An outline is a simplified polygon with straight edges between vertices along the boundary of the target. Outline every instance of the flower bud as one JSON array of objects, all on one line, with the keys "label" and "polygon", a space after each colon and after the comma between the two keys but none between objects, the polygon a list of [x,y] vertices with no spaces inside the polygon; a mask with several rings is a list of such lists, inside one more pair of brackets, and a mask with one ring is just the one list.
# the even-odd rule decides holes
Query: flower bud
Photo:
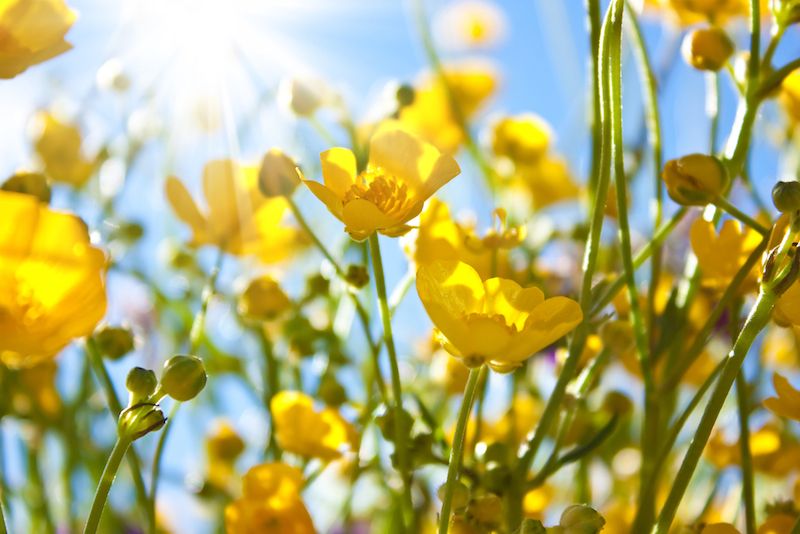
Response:
[{"label": "flower bud", "polygon": [[116,327],[106,326],[98,331],[94,336],[95,341],[98,349],[103,356],[109,359],[114,360],[120,359],[134,349],[134,336],[130,329],[122,327]]},{"label": "flower bud", "polygon": [[156,404],[148,403],[135,404],[125,409],[120,415],[118,426],[118,431],[120,436],[131,441],[138,439],[151,432],[156,431],[163,427],[166,422],[164,414]]},{"label": "flower bud", "polygon": [[600,329],[600,336],[602,341],[602,345],[612,351],[614,355],[619,356],[627,353],[634,345],[633,331],[631,323],[627,321],[617,320],[604,323]]},{"label": "flower bud", "polygon": [[178,355],[169,359],[165,364],[160,386],[165,393],[174,399],[183,402],[191,400],[201,392],[208,380],[202,360],[194,356]]},{"label": "flower bud", "polygon": [[42,173],[19,172],[10,177],[0,186],[0,190],[31,195],[36,197],[42,202],[49,203],[51,198],[51,189],[46,177]]},{"label": "flower bud", "polygon": [[773,203],[778,210],[783,213],[791,213],[800,210],[800,182],[793,180],[788,181],[780,181],[776,183],[772,190],[772,197]]},{"label": "flower bud", "polygon": [[135,404],[138,400],[147,398],[151,396],[157,387],[158,383],[155,373],[151,370],[138,367],[134,367],[129,372],[126,379],[126,389],[130,392],[131,398],[131,404]]},{"label": "flower bud", "polygon": [[[462,481],[453,481],[452,506],[455,511],[466,507],[469,502],[470,496],[470,490]],[[441,485],[437,491],[437,495],[441,501],[443,501],[446,489],[446,485]]]},{"label": "flower bud", "polygon": [[559,525],[565,529],[564,534],[594,534],[601,531],[605,523],[605,519],[595,510],[585,505],[573,505],[564,510],[560,519]]},{"label": "flower bud", "polygon": [[238,300],[238,310],[241,315],[249,318],[263,320],[270,320],[275,318],[291,307],[291,301],[274,279],[265,275],[251,281]]},{"label": "flower bud", "polygon": [[245,445],[242,439],[230,425],[226,423],[222,423],[217,426],[208,437],[206,441],[206,447],[207,453],[210,459],[232,463],[238,458],[245,449]]},{"label": "flower bud", "polygon": [[678,204],[704,206],[714,200],[724,189],[728,181],[727,173],[722,163],[715,157],[703,154],[690,154],[677,159],[670,160],[666,163],[662,174],[669,196]]},{"label": "flower bud", "polygon": [[682,53],[685,61],[690,65],[698,70],[717,71],[723,67],[734,52],[734,44],[722,28],[711,26],[713,27],[695,29],[687,34],[682,45]]},{"label": "flower bud", "polygon": [[533,519],[526,518],[522,523],[518,534],[546,534],[548,530],[544,527],[541,521]]},{"label": "flower bud", "polygon": [[412,105],[415,99],[415,92],[413,87],[407,84],[401,84],[397,89],[396,94],[396,98],[399,109],[405,107]]},{"label": "flower bud", "polygon": [[359,289],[365,287],[369,282],[370,278],[367,269],[362,265],[352,264],[348,265],[345,277],[346,281],[352,286]]},{"label": "flower bud", "polygon": [[326,405],[336,407],[342,405],[347,399],[346,391],[336,378],[332,373],[326,373],[320,381],[318,389],[318,396]]},{"label": "flower bud", "polygon": [[290,157],[277,148],[270,148],[263,157],[259,173],[259,187],[262,193],[267,197],[291,196],[301,180],[299,170],[295,161]]},{"label": "flower bud", "polygon": [[470,502],[468,510],[470,515],[479,523],[484,526],[491,527],[501,524],[503,507],[502,501],[499,496],[490,493],[475,498]]},{"label": "flower bud", "polygon": [[304,117],[309,117],[313,115],[319,107],[323,105],[326,99],[325,90],[320,88],[319,82],[294,78],[281,81],[278,91],[278,100],[287,108],[297,115]]},{"label": "flower bud", "polygon": [[608,412],[614,415],[624,415],[630,413],[632,409],[632,402],[626,395],[618,391],[609,391],[603,400],[603,408]]},{"label": "flower bud", "polygon": [[793,24],[800,22],[800,0],[771,0],[770,7],[772,11],[777,25],[784,28]]}]

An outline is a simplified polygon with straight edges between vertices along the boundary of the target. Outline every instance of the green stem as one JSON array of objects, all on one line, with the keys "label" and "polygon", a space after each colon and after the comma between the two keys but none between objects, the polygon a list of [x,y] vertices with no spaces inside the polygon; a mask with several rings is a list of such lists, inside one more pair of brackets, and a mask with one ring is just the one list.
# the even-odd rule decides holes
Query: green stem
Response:
[{"label": "green stem", "polygon": [[28,477],[35,494],[33,510],[33,530],[40,530],[35,526],[40,525],[43,532],[50,533],[55,533],[56,530],[50,508],[45,483],[42,477],[42,473],[40,465],[41,445],[42,435],[37,435],[28,443],[27,457]]},{"label": "green stem", "polygon": [[761,25],[761,16],[760,0],[750,0],[749,4],[750,12],[749,24],[750,34],[750,52],[748,68],[748,78],[752,80],[758,80],[760,73],[761,55],[760,57]]},{"label": "green stem", "polygon": [[720,114],[720,91],[719,74],[716,72],[706,72],[706,111],[709,116],[710,123],[709,134],[709,154],[716,154],[717,139],[719,134]]},{"label": "green stem", "polygon": [[280,390],[278,368],[278,363],[275,357],[273,344],[261,325],[254,328],[258,336],[262,347],[262,351],[264,358],[264,387],[263,402],[268,413],[270,413],[269,422],[269,435],[266,452],[272,460],[279,461],[281,458],[282,452],[277,443],[275,430],[274,419],[271,415],[271,402],[274,395]]},{"label": "green stem", "polygon": [[744,375],[740,369],[736,379],[737,404],[740,429],[739,441],[741,457],[742,495],[745,511],[746,534],[756,534],[755,502],[752,455],[750,446],[749,413],[747,385]]},{"label": "green stem", "polygon": [[84,534],[93,534],[97,531],[110,489],[115,478],[121,462],[131,443],[132,442],[119,436],[109,456],[103,471],[100,482],[97,487],[91,509],[84,530]]},{"label": "green stem", "polygon": [[462,459],[467,425],[478,384],[487,373],[487,367],[483,365],[478,368],[471,368],[459,412],[449,460],[448,469],[439,521],[439,534],[444,534],[448,532],[454,486],[459,477],[460,467]]},{"label": "green stem", "polygon": [[748,352],[756,337],[770,319],[771,312],[777,297],[773,290],[763,287],[731,351],[727,357],[719,379],[704,412],[696,432],[682,462],[666,501],[659,516],[654,530],[654,534],[667,534],[676,514],[679,505],[687,488],[724,403]]},{"label": "green stem", "polygon": [[747,226],[764,236],[769,235],[770,229],[762,225],[745,213],[740,210],[726,199],[719,195],[714,201],[714,204]]},{"label": "green stem", "polygon": [[387,349],[390,364],[392,389],[394,402],[394,423],[395,445],[399,469],[403,483],[403,502],[406,514],[409,520],[413,514],[413,504],[411,494],[411,473],[408,455],[409,451],[409,443],[403,423],[405,419],[402,403],[402,389],[398,361],[391,323],[391,314],[388,302],[385,279],[378,235],[374,232],[369,238],[369,248],[371,257],[380,312],[384,335],[384,343]]}]

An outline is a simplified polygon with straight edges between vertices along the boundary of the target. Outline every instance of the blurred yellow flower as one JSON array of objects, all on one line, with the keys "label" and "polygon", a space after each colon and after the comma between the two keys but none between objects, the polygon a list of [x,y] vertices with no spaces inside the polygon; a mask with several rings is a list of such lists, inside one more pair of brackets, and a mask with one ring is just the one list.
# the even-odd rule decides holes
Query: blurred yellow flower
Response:
[{"label": "blurred yellow flower", "polygon": [[773,326],[768,328],[761,348],[761,354],[763,362],[770,367],[781,367],[792,368],[797,366],[800,362],[798,351],[798,342],[800,342],[800,327],[796,326],[791,326],[787,328]]},{"label": "blurred yellow flower", "polygon": [[52,210],[30,195],[0,191],[0,212],[4,218],[0,229],[0,359],[8,365],[32,365],[44,359],[54,356],[75,338],[89,335],[105,314],[106,306],[105,282],[106,258],[101,250],[91,246],[87,227],[77,216]]},{"label": "blurred yellow flower", "polygon": [[388,125],[373,136],[370,142],[369,162],[365,171],[358,173],[355,154],[350,150],[343,148],[333,148],[322,153],[321,158],[324,185],[316,181],[304,180],[309,189],[327,206],[331,213],[345,224],[345,229],[354,240],[362,241],[377,231],[388,236],[396,237],[407,233],[411,228],[407,223],[421,212],[425,201],[460,172],[459,166],[452,157],[440,153],[436,148],[401,129]]},{"label": "blurred yellow flower", "polygon": [[358,437],[355,428],[348,422],[333,408],[325,408],[320,411],[314,409],[312,398],[298,391],[281,391],[274,396],[270,404],[270,409],[276,428],[276,439],[282,449],[300,456],[318,458],[324,461],[329,461],[340,457],[344,451],[355,449]]},{"label": "blurred yellow flower", "polygon": [[276,263],[291,256],[307,243],[307,237],[300,229],[286,224],[285,220],[289,206],[285,198],[279,197],[267,199],[259,193],[257,181],[259,168],[253,167],[242,167],[231,159],[211,161],[205,165],[202,180],[207,209],[204,214],[181,181],[171,176],[167,178],[165,185],[166,197],[176,215],[193,230],[192,246],[213,245],[233,255],[253,254],[266,263]]},{"label": "blurred yellow flower", "polygon": [[449,395],[457,395],[462,394],[468,379],[469,369],[459,360],[451,357],[443,350],[439,350],[434,353],[430,368],[431,379],[437,384],[443,386],[445,392]]},{"label": "blurred yellow flower", "polygon": [[782,81],[779,99],[790,118],[795,124],[800,122],[800,69],[795,69]]},{"label": "blurred yellow flower", "polygon": [[[775,424],[769,423],[751,432],[749,441],[753,462],[754,470],[782,478],[789,471],[794,469],[800,461],[800,445],[782,434],[781,430]],[[721,469],[730,466],[738,466],[741,462],[741,454],[740,445],[737,440],[730,442],[724,440],[720,432],[716,432],[710,439],[704,454],[714,465]]]},{"label": "blurred yellow flower", "polygon": [[417,289],[421,300],[432,321],[442,334],[442,342],[446,350],[472,367],[485,363],[498,372],[511,372],[534,354],[572,330],[582,319],[582,312],[577,302],[565,297],[555,297],[545,300],[543,293],[536,287],[522,288],[515,281],[499,278],[490,278],[484,282],[476,271],[466,263],[455,261],[439,261],[421,266],[417,273]]},{"label": "blurred yellow flower", "polygon": [[79,128],[74,124],[64,122],[51,113],[47,112],[39,112],[35,118],[34,150],[42,163],[44,172],[50,179],[77,187],[83,186],[91,176],[96,166],[95,161],[85,156],[82,147],[82,137]]},{"label": "blurred yellow flower", "polygon": [[[580,187],[575,183],[568,165],[563,159],[555,156],[547,156],[530,165],[521,165],[517,167],[514,182],[520,187],[530,193],[533,207],[536,211],[561,202],[577,199],[580,193]],[[609,203],[613,202],[610,197]]]},{"label": "blurred yellow flower", "polygon": [[645,5],[665,12],[682,24],[687,25],[710,20],[721,22],[732,17],[743,17],[748,15],[749,9],[747,0],[646,0]]},{"label": "blurred yellow flower", "polygon": [[699,70],[718,71],[724,66],[735,51],[735,46],[724,30],[716,26],[696,29],[687,34],[683,42],[681,51],[685,61],[691,66]]},{"label": "blurred yellow flower", "polygon": [[773,376],[773,384],[778,397],[771,397],[764,400],[764,406],[779,416],[788,418],[800,421],[800,391],[794,388],[783,375],[776,373]]},{"label": "blurred yellow flower", "polygon": [[297,468],[281,463],[266,463],[251,468],[243,477],[243,495],[225,508],[226,533],[231,534],[254,534],[258,533],[293,534],[313,534],[315,530],[310,516],[303,502],[300,494],[303,484],[303,475]]},{"label": "blurred yellow flower", "polygon": [[448,47],[453,49],[482,48],[490,47],[496,44],[504,37],[506,28],[506,20],[504,14],[495,2],[484,0],[455,0],[446,5],[437,15],[435,22],[435,34]]},{"label": "blurred yellow flower", "polygon": [[[407,129],[431,143],[445,153],[452,154],[456,152],[465,139],[465,133],[462,127],[462,121],[468,120],[478,112],[491,95],[495,92],[497,85],[497,78],[494,71],[484,66],[467,64],[445,67],[446,87],[440,78],[434,75],[428,75],[415,88],[413,102],[400,110],[399,119]],[[453,95],[458,110],[452,109],[449,92]]]},{"label": "blurred yellow flower", "polygon": [[516,164],[534,164],[544,156],[548,149],[551,141],[552,133],[548,124],[538,116],[531,114],[523,114],[518,116],[502,118],[493,125],[492,132],[492,149],[495,155],[508,158]]},{"label": "blurred yellow flower", "polygon": [[711,523],[703,526],[700,534],[740,534],[740,531],[733,526],[732,524],[728,523]]},{"label": "blurred yellow flower", "polygon": [[208,471],[207,478],[209,482],[220,488],[225,488],[229,486],[235,472],[234,463],[244,450],[245,445],[242,439],[227,421],[218,422],[206,438],[206,451],[208,462]]},{"label": "blurred yellow flower", "polygon": [[759,527],[756,534],[790,534],[798,518],[795,515],[786,513],[779,513],[769,516]]},{"label": "blurred yellow flower", "polygon": [[76,19],[76,13],[62,0],[0,0],[0,78],[12,78],[32,66],[43,62],[69,50],[72,46],[63,38]]},{"label": "blurred yellow flower", "polygon": [[251,281],[238,300],[238,310],[243,316],[258,320],[272,320],[291,307],[291,301],[276,281],[268,275],[263,275]]},{"label": "blurred yellow flower", "polygon": [[544,519],[544,513],[553,498],[553,490],[551,486],[547,485],[543,485],[539,487],[528,491],[523,498],[523,513],[526,518],[541,520]]},{"label": "blurred yellow flower", "polygon": [[[747,227],[743,227],[739,221],[731,219],[725,220],[718,234],[713,223],[699,217],[693,223],[690,230],[690,240],[692,249],[697,258],[701,269],[703,284],[717,290],[723,290],[729,285],[736,274],[762,240],[759,233]],[[754,289],[760,272],[757,264],[740,287],[740,292],[746,292]]]},{"label": "blurred yellow flower", "polygon": [[58,370],[55,360],[45,360],[33,366],[19,369],[6,369],[0,368],[0,375],[7,373],[5,377],[0,376],[0,383],[9,402],[11,413],[17,417],[42,419],[54,421],[61,415],[62,404],[60,395],[56,387],[56,375]]}]

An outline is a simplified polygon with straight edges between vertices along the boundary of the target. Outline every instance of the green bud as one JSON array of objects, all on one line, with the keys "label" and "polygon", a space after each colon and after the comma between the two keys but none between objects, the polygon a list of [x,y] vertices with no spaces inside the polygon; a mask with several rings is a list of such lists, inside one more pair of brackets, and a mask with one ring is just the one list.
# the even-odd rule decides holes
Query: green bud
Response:
[{"label": "green bud", "polygon": [[407,84],[403,84],[398,87],[396,94],[396,98],[398,105],[401,108],[406,107],[414,103],[415,97],[415,92],[413,87]]},{"label": "green bud", "polygon": [[165,364],[160,386],[165,393],[174,399],[183,402],[190,400],[199,394],[207,383],[207,377],[202,360],[194,356],[179,355],[171,357]]},{"label": "green bud", "polygon": [[499,494],[503,494],[509,486],[511,482],[511,472],[509,467],[505,465],[492,462],[493,463],[488,464],[482,480],[485,487],[491,492]]},{"label": "green bud", "polygon": [[151,432],[156,431],[163,427],[166,422],[164,414],[156,404],[148,403],[139,403],[126,408],[120,415],[118,426],[118,431],[120,436],[129,440],[134,441]]},{"label": "green bud", "polygon": [[51,189],[46,177],[41,173],[20,172],[13,175],[9,178],[0,186],[0,190],[31,195],[38,198],[42,203],[49,203],[51,199]]},{"label": "green bud", "polygon": [[[394,428],[395,409],[386,409],[384,413],[376,418],[376,423],[384,438],[388,441],[394,442],[395,433]],[[401,423],[402,433],[406,435],[410,435],[411,428],[413,425],[413,418],[403,409]]]},{"label": "green bud", "polygon": [[321,379],[318,389],[318,396],[326,405],[336,407],[340,406],[347,400],[346,391],[333,374],[327,373]]},{"label": "green bud", "polygon": [[306,283],[307,289],[309,296],[327,295],[329,291],[330,285],[330,281],[320,274],[316,274],[308,279]]},{"label": "green bud", "polygon": [[793,180],[788,181],[778,181],[774,186],[772,190],[772,197],[773,203],[778,210],[783,213],[790,213],[800,210],[800,182]]},{"label": "green bud", "polygon": [[129,372],[126,379],[126,387],[131,395],[131,404],[134,404],[137,400],[146,398],[151,396],[157,387],[158,383],[155,373],[151,370],[140,367],[134,367]]},{"label": "green bud", "polygon": [[605,519],[596,511],[590,507],[585,505],[572,505],[564,510],[560,519],[559,525],[565,529],[565,534],[595,534],[599,532],[605,524]]},{"label": "green bud", "polygon": [[99,330],[94,336],[98,349],[103,356],[113,360],[119,359],[134,349],[134,336],[130,329],[122,327],[112,327],[108,326]]},{"label": "green bud", "polygon": [[[468,505],[470,498],[470,490],[462,481],[453,481],[452,506],[453,510],[459,510],[464,508]],[[446,485],[441,485],[437,491],[437,495],[442,502],[444,500]]]},{"label": "green bud", "polygon": [[369,282],[370,278],[367,269],[362,265],[352,264],[348,265],[345,277],[346,281],[353,287],[360,289],[366,286]]},{"label": "green bud", "polygon": [[547,530],[543,525],[541,521],[532,519],[526,519],[522,522],[519,533],[522,534],[546,534]]}]

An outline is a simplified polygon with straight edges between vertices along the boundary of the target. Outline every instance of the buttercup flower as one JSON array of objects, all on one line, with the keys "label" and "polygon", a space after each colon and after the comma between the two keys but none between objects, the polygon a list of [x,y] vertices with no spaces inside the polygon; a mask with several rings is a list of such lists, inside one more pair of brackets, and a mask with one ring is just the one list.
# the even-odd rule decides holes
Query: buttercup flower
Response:
[{"label": "buttercup flower", "polygon": [[800,421],[800,391],[794,388],[783,375],[776,373],[773,376],[773,383],[777,396],[768,398],[764,400],[764,406],[779,416]]},{"label": "buttercup flower", "polygon": [[727,183],[727,174],[721,162],[714,157],[703,154],[690,154],[677,159],[670,160],[665,164],[662,175],[669,195],[677,204],[703,206],[711,202],[717,195],[721,194]]},{"label": "buttercup flower", "polygon": [[504,14],[495,2],[483,0],[456,0],[445,6],[438,15],[435,21],[436,35],[440,37],[446,45],[454,49],[469,48],[484,48],[497,44],[505,34],[506,20]]},{"label": "buttercup flower", "polygon": [[307,238],[300,229],[286,225],[284,221],[288,207],[287,200],[279,197],[267,199],[262,196],[257,185],[258,169],[254,167],[242,167],[231,159],[211,161],[205,165],[203,173],[203,186],[207,207],[203,213],[184,185],[175,177],[166,178],[165,188],[167,199],[178,218],[190,226],[193,232],[191,246],[214,245],[233,255],[255,254],[266,263],[278,262],[290,256],[307,242]]},{"label": "buttercup flower", "polygon": [[[530,193],[532,205],[536,211],[561,202],[577,199],[580,193],[580,188],[574,181],[568,165],[563,159],[553,156],[547,156],[530,165],[520,165],[516,170],[515,182]],[[609,205],[613,202],[613,198],[608,198]]]},{"label": "buttercup flower", "polygon": [[41,63],[69,50],[72,46],[63,38],[76,19],[76,13],[62,0],[3,0],[0,4],[0,78],[12,78],[34,65]]},{"label": "buttercup flower", "polygon": [[[743,228],[739,221],[730,219],[726,220],[717,234],[713,223],[699,217],[694,222],[690,230],[690,242],[701,269],[704,284],[715,289],[721,290],[727,287],[736,274],[761,241],[761,235],[748,227]],[[742,292],[752,290],[758,278],[759,270],[757,264],[741,287]]]},{"label": "buttercup flower", "polygon": [[800,69],[795,69],[784,79],[781,85],[779,99],[790,118],[795,124],[800,122]]},{"label": "buttercup flower", "polygon": [[325,408],[320,411],[314,410],[312,398],[300,392],[294,391],[281,391],[274,396],[270,404],[270,409],[276,428],[276,438],[282,449],[302,456],[318,458],[327,462],[340,457],[343,451],[354,448],[357,437],[354,427],[344,419],[335,409]]},{"label": "buttercup flower", "polygon": [[582,312],[577,302],[565,297],[555,297],[545,300],[543,293],[536,287],[522,288],[514,281],[498,278],[490,278],[484,282],[473,268],[463,262],[453,261],[438,261],[421,267],[417,273],[417,289],[421,300],[432,321],[442,334],[442,341],[447,351],[472,367],[485,363],[498,372],[508,372],[519,366],[523,361],[572,330],[582,319]]},{"label": "buttercup flower", "polygon": [[245,446],[244,442],[231,425],[224,420],[215,425],[205,441],[208,464],[207,480],[218,487],[225,488],[229,486],[234,474],[234,463],[244,450]]},{"label": "buttercup flower", "polygon": [[313,523],[300,495],[303,484],[303,475],[298,469],[282,463],[266,463],[251,468],[243,477],[243,495],[225,508],[226,533],[233,534],[278,533],[276,534],[313,534],[315,531]]},{"label": "buttercup flower", "polygon": [[88,229],[77,216],[52,210],[30,195],[0,191],[0,211],[5,222],[0,227],[0,358],[8,365],[31,365],[54,356],[75,338],[89,335],[105,314],[106,306],[105,283],[106,259],[104,253],[90,244]]},{"label": "buttercup flower", "polygon": [[320,154],[324,184],[307,180],[303,181],[309,188],[345,226],[345,230],[356,240],[362,241],[377,231],[385,235],[395,237],[407,233],[411,228],[407,223],[421,212],[424,202],[435,192],[460,172],[459,166],[452,157],[440,153],[437,149],[403,130],[387,126],[374,135],[370,142],[369,162],[365,171],[357,173],[355,153],[345,148],[333,148]]},{"label": "buttercup flower", "polygon": [[548,149],[552,135],[549,125],[541,118],[532,114],[525,114],[514,117],[504,117],[495,123],[492,130],[492,149],[496,155],[506,157],[518,164],[531,164],[540,160]]},{"label": "buttercup flower", "polygon": [[682,24],[687,25],[703,21],[713,20],[719,22],[732,17],[742,17],[748,15],[748,0],[646,0],[647,5],[667,12]]},{"label": "buttercup flower", "polygon": [[[459,112],[462,119],[467,120],[477,113],[488,99],[496,91],[497,79],[495,72],[485,66],[475,65],[446,66],[445,71],[446,88],[442,83],[441,78],[430,74],[415,86],[413,102],[400,110],[399,119],[405,128],[436,146],[441,151],[450,154],[455,153],[466,138],[458,116]],[[457,112],[452,108],[448,87],[458,107]]]},{"label": "buttercup flower", "polygon": [[74,187],[81,187],[89,179],[95,168],[95,161],[85,156],[83,152],[81,132],[77,126],[63,121],[51,113],[41,111],[35,119],[36,132],[34,138],[34,148],[42,163],[44,172],[54,181],[68,184]]}]

